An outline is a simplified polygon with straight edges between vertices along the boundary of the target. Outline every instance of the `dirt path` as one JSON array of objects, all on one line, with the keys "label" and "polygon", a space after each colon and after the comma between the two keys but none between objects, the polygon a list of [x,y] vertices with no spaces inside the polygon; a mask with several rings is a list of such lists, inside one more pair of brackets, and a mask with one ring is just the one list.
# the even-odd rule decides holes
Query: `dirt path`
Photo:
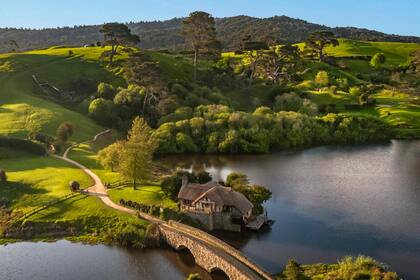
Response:
[{"label": "dirt path", "polygon": [[109,197],[107,193],[107,189],[104,185],[99,177],[95,173],[85,166],[69,158],[68,155],[72,149],[83,143],[90,143],[94,142],[101,136],[107,134],[111,132],[111,130],[107,130],[97,134],[92,140],[72,145],[64,152],[63,156],[53,155],[52,156],[59,159],[63,160],[79,168],[89,176],[93,180],[94,184],[83,192],[88,195],[95,196],[102,200],[103,203],[108,206],[119,211],[134,215],[136,214],[136,211],[128,208],[123,207],[113,202]]}]

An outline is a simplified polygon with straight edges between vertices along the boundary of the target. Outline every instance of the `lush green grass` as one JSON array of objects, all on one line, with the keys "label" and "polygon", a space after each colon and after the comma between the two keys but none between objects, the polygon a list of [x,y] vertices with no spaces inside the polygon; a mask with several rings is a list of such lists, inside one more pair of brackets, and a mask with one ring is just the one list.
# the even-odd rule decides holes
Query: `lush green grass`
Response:
[{"label": "lush green grass", "polygon": [[9,149],[9,154],[11,157],[0,159],[0,167],[7,172],[8,182],[1,185],[0,192],[0,198],[8,200],[10,206],[14,211],[25,212],[50,202],[70,193],[69,182],[74,179],[79,182],[82,188],[89,187],[92,183],[91,179],[81,170],[61,160],[46,156],[42,157],[25,154],[19,152],[14,154]]},{"label": "lush green grass", "polygon": [[340,46],[336,47],[327,47],[326,54],[332,56],[337,57],[360,56],[372,56],[377,53],[384,53],[387,59],[386,66],[397,66],[403,64],[407,62],[411,53],[418,49],[420,49],[420,45],[415,43],[382,42],[371,42],[357,41],[345,39],[339,39]]},{"label": "lush green grass", "polygon": [[161,186],[145,186],[140,186],[135,190],[130,186],[122,188],[112,189],[108,192],[112,200],[117,203],[122,199],[127,200],[131,200],[143,204],[152,206],[153,205],[161,207],[170,208],[176,209],[178,204],[165,196],[160,187]]},{"label": "lush green grass", "polygon": [[[10,135],[18,137],[22,137],[27,134],[26,130],[28,122],[38,124],[43,132],[53,134],[60,123],[64,121],[72,121],[76,126],[76,130],[72,140],[77,141],[87,140],[103,129],[86,116],[48,100],[39,93],[32,80],[32,75],[36,74],[39,79],[46,80],[61,89],[65,90],[80,79],[90,80],[94,83],[101,81],[107,81],[116,84],[123,84],[122,80],[109,71],[98,61],[102,48],[81,48],[71,49],[75,55],[68,57],[68,48],[50,48],[52,49],[41,50],[20,54],[12,54],[0,55],[0,91],[0,135]],[[91,96],[93,92],[85,92],[86,97]]]}]

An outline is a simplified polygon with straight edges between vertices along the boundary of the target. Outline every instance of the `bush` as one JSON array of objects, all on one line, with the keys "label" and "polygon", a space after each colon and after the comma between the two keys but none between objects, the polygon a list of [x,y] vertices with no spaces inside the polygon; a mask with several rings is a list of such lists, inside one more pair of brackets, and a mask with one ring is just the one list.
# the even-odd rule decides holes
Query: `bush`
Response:
[{"label": "bush", "polygon": [[375,68],[377,69],[381,68],[386,61],[386,56],[382,53],[376,53],[372,58],[370,61],[370,65]]},{"label": "bush", "polygon": [[98,98],[111,99],[113,99],[116,93],[116,91],[114,87],[110,84],[109,84],[102,82],[97,86],[97,94]]},{"label": "bush", "polygon": [[274,111],[298,111],[302,105],[303,101],[296,93],[286,93],[277,97],[276,98],[274,106]]},{"label": "bush", "polygon": [[72,192],[76,192],[80,190],[80,184],[76,181],[71,181],[69,184],[70,188]]},{"label": "bush", "polygon": [[100,123],[104,125],[109,125],[112,123],[114,116],[114,105],[112,101],[101,98],[96,98],[98,99],[95,99],[90,103],[88,111],[90,116],[94,119]]},{"label": "bush", "polygon": [[355,87],[351,87],[349,90],[349,93],[353,95],[357,96],[361,95],[362,92],[360,87],[354,86]]},{"label": "bush", "polygon": [[288,262],[283,273],[286,277],[287,280],[300,280],[304,276],[302,267],[293,259],[292,259],[288,261]]},{"label": "bush", "polygon": [[316,76],[315,79],[315,81],[316,85],[320,87],[324,87],[328,86],[329,82],[329,77],[328,72],[324,71],[319,71]]},{"label": "bush", "polygon": [[46,154],[46,152],[45,148],[41,145],[31,141],[18,138],[15,138],[0,136],[0,147],[3,147],[22,151],[30,153],[35,155],[39,155],[42,156]]}]

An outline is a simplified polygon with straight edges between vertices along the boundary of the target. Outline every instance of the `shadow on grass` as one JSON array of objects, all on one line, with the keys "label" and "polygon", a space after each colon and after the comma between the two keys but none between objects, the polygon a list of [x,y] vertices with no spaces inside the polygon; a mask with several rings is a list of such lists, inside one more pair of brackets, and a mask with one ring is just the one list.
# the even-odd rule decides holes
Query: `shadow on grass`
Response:
[{"label": "shadow on grass", "polygon": [[32,217],[32,219],[53,220],[65,217],[65,214],[73,210],[74,204],[89,198],[89,196],[80,195],[75,197],[58,203],[38,213]]},{"label": "shadow on grass", "polygon": [[47,192],[45,189],[41,189],[35,188],[33,186],[19,182],[7,182],[5,183],[0,183],[0,197],[1,199],[5,199],[11,202],[19,200],[22,196],[27,195],[35,195],[44,194]]}]

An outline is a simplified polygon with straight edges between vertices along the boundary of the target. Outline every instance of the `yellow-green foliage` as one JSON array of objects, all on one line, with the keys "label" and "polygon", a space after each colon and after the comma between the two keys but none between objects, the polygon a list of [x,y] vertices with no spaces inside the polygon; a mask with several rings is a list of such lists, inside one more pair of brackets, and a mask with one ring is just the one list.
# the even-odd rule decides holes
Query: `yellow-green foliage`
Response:
[{"label": "yellow-green foliage", "polygon": [[[327,279],[339,279],[344,280],[365,279],[388,280],[398,280],[399,278],[395,272],[388,272],[384,265],[370,257],[362,256],[356,257],[344,257],[336,264],[326,264],[300,265],[296,263],[293,268],[291,265],[294,261],[290,261],[283,272],[277,276],[277,279],[287,280],[292,279],[322,280]],[[294,279],[292,275],[295,270],[297,277]]]}]

